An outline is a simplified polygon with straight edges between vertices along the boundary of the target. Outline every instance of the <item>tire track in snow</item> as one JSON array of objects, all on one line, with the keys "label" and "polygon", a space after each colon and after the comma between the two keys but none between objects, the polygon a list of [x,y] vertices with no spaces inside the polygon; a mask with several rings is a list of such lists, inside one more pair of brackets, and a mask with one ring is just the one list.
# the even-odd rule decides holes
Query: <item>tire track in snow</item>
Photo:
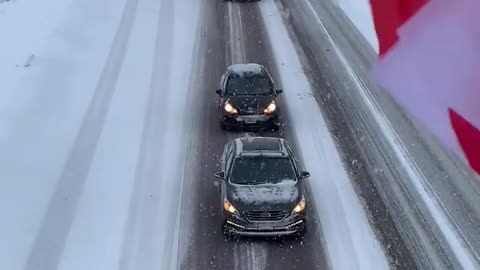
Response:
[{"label": "tire track in snow", "polygon": [[387,260],[368,222],[365,212],[353,187],[335,145],[312,93],[311,89],[293,44],[283,24],[280,14],[273,0],[264,0],[260,5],[263,17],[271,44],[276,44],[273,49],[282,83],[285,89],[285,98],[292,120],[293,130],[306,166],[312,171],[311,186],[316,196],[313,198],[319,217],[331,268],[336,269],[388,269]]},{"label": "tire track in snow", "polygon": [[226,2],[227,10],[226,24],[228,27],[228,38],[229,36],[228,45],[230,46],[226,46],[226,54],[228,63],[233,64],[246,63],[246,50],[244,44],[245,36],[243,28],[241,8],[237,3]]},{"label": "tire track in snow", "polygon": [[234,270],[265,270],[267,267],[267,250],[264,244],[253,242],[238,242],[233,250]]},{"label": "tire track in snow", "polygon": [[185,109],[189,99],[188,94],[192,89],[189,79],[185,79],[185,67],[189,67],[198,42],[192,34],[190,22],[185,22],[184,16],[195,23],[198,18],[198,4],[191,0],[183,0],[171,1],[167,0],[162,2],[159,15],[155,57],[151,81],[150,94],[150,101],[147,108],[139,163],[137,165],[136,182],[133,196],[130,203],[129,218],[125,234],[127,238],[124,244],[124,256],[121,260],[121,269],[177,269],[180,236],[178,227],[181,222],[180,210],[184,207],[182,199],[185,178],[189,176],[189,167],[188,148],[190,140],[189,133],[184,131],[191,126],[189,111]]},{"label": "tire track in snow", "polygon": [[[241,7],[238,3],[226,2],[227,12],[226,23],[228,35],[228,39],[227,44],[225,47],[225,55],[226,63],[227,67],[234,64],[238,64],[247,63],[247,50],[245,46],[246,40],[243,23],[242,16],[242,11]],[[259,136],[252,132],[243,132],[232,134],[230,131],[227,135],[229,140],[232,140],[236,138],[246,137],[250,137]]]},{"label": "tire track in snow", "polygon": [[162,216],[159,207],[161,203],[160,195],[162,182],[160,166],[161,162],[163,144],[165,135],[162,123],[166,122],[165,115],[168,105],[168,94],[164,93],[165,89],[169,89],[171,72],[173,35],[173,1],[162,1],[158,17],[154,60],[152,70],[149,98],[145,116],[141,147],[135,177],[135,182],[131,197],[122,253],[119,266],[119,270],[142,269],[151,269],[158,268],[162,264],[159,260],[160,254],[153,254],[154,245],[158,248],[158,243],[154,243],[157,239],[153,239],[154,233],[155,215]]},{"label": "tire track in snow", "polygon": [[[198,124],[197,119],[191,117],[191,112],[183,113],[182,121],[184,124],[181,129],[174,132],[171,138],[176,137],[175,133],[180,132],[184,134],[184,139],[181,145],[181,151],[178,159],[184,166],[180,171],[180,185],[178,195],[175,223],[173,227],[174,231],[171,236],[172,248],[166,249],[164,257],[170,259],[169,269],[174,270],[179,269],[186,252],[185,248],[189,241],[188,229],[190,229],[196,224],[191,218],[193,215],[193,196],[189,196],[193,190],[193,186],[190,181],[193,179],[198,179],[198,173],[196,167],[200,150],[198,131]],[[180,84],[172,89],[183,89],[184,96],[180,96],[180,100],[184,100],[184,106],[178,106],[176,115],[181,116],[179,112],[184,112],[184,108],[189,108],[198,107],[198,100],[201,100],[203,94],[197,89],[202,76],[198,71],[204,64],[204,58],[200,57],[203,46],[202,37],[204,37],[204,27],[200,18],[205,13],[204,6],[198,4],[197,0],[176,0],[177,5],[175,17],[177,21],[184,21],[183,16],[189,16],[195,24],[195,31],[189,35],[186,28],[191,28],[188,22],[183,24],[182,28],[177,28],[176,33],[180,33],[191,42],[191,57],[187,58],[187,62],[178,64],[177,71],[183,71],[185,65],[190,64],[190,74],[185,81],[181,72],[176,81]],[[186,49],[179,49],[178,51],[183,53]],[[181,40],[176,40],[180,43],[185,43]],[[193,40],[189,39],[193,36]],[[196,6],[191,3],[196,3]]]},{"label": "tire track in snow", "polygon": [[85,115],[58,181],[57,187],[50,201],[43,221],[35,239],[23,269],[28,270],[52,270],[57,269],[62,252],[75,215],[79,199],[81,196],[86,179],[93,157],[116,86],[117,81],[123,62],[133,23],[135,19],[138,0],[126,0],[117,30],[112,41],[112,45],[96,87],[95,93]]},{"label": "tire track in snow", "polygon": [[[247,63],[247,50],[245,46],[246,41],[242,16],[242,11],[241,6],[237,3],[229,3],[227,5],[227,11],[228,17],[227,24],[229,36],[225,54],[227,61],[227,66],[234,64]],[[234,242],[233,253],[234,270],[261,270],[266,269],[267,263],[267,247],[254,242]],[[227,136],[229,141],[236,138],[260,136],[252,132],[244,132],[234,133],[228,132]]]}]

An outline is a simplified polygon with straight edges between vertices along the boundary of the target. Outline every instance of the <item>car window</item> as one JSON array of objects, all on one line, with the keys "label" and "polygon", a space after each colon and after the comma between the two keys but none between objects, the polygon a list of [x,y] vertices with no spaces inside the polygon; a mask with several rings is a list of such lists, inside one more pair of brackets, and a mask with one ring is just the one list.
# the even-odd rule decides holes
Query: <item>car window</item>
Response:
[{"label": "car window", "polygon": [[295,172],[298,172],[300,169],[298,165],[299,165],[297,160],[296,159],[293,155],[294,154],[290,152],[290,156],[292,157],[291,161],[293,165]]},{"label": "car window", "polygon": [[227,147],[227,152],[226,157],[225,168],[224,168],[226,173],[228,173],[228,170],[231,165],[233,152],[233,143],[229,143],[229,145]]},{"label": "car window", "polygon": [[299,161],[295,155],[293,151],[290,147],[290,146],[287,145],[286,147],[288,152],[291,157],[291,160],[293,164],[294,168],[296,172],[298,172],[302,169],[299,166]]},{"label": "car window", "polygon": [[247,185],[274,184],[296,181],[295,171],[289,158],[283,157],[265,157],[262,156],[258,157],[239,157],[234,160],[229,181],[234,184]]},{"label": "car window", "polygon": [[228,146],[230,145],[225,145],[224,150],[222,154],[221,163],[222,161],[222,170],[224,170],[226,165],[225,165],[228,159]]},{"label": "car window", "polygon": [[221,77],[220,84],[220,88],[223,89],[225,81],[225,76],[227,75],[223,74]]},{"label": "car window", "polygon": [[273,93],[272,85],[268,77],[263,75],[255,74],[240,74],[232,73],[228,78],[225,89],[226,93],[230,95],[269,95]]}]

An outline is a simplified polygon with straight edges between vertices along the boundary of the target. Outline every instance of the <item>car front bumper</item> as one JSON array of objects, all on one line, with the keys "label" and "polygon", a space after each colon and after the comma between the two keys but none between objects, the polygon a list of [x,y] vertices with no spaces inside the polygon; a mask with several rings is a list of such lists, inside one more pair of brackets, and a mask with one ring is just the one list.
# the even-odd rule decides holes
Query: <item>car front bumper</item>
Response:
[{"label": "car front bumper", "polygon": [[302,233],[305,229],[306,223],[306,219],[304,215],[300,215],[289,217],[281,221],[263,222],[248,222],[242,219],[233,217],[226,218],[224,225],[224,234],[230,234],[241,236],[254,236],[262,237],[275,236],[284,236]]},{"label": "car front bumper", "polygon": [[243,127],[259,127],[268,125],[277,124],[278,120],[277,114],[273,114],[269,115],[260,114],[258,115],[224,115],[222,120],[226,126]]}]

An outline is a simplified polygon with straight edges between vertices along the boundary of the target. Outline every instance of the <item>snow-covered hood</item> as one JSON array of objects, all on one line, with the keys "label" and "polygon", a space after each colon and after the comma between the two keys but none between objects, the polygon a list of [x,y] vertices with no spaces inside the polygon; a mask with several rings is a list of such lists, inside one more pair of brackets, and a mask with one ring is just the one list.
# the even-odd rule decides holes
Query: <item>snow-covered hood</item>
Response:
[{"label": "snow-covered hood", "polygon": [[254,185],[250,186],[238,185],[234,185],[230,184],[227,189],[227,199],[241,212],[255,210],[291,210],[299,202],[303,194],[300,181],[294,182],[271,185]]}]

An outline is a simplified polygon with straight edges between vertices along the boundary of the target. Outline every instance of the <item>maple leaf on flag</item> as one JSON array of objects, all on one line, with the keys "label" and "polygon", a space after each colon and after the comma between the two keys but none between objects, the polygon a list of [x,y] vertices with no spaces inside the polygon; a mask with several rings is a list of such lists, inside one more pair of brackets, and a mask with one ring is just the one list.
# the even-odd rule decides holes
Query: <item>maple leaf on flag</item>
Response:
[{"label": "maple leaf on flag", "polygon": [[456,152],[461,157],[466,160],[473,170],[480,174],[480,15],[480,1],[472,0],[370,0],[374,22],[380,45],[380,56],[373,72],[375,80],[381,85],[408,111],[430,130],[445,145]]}]

